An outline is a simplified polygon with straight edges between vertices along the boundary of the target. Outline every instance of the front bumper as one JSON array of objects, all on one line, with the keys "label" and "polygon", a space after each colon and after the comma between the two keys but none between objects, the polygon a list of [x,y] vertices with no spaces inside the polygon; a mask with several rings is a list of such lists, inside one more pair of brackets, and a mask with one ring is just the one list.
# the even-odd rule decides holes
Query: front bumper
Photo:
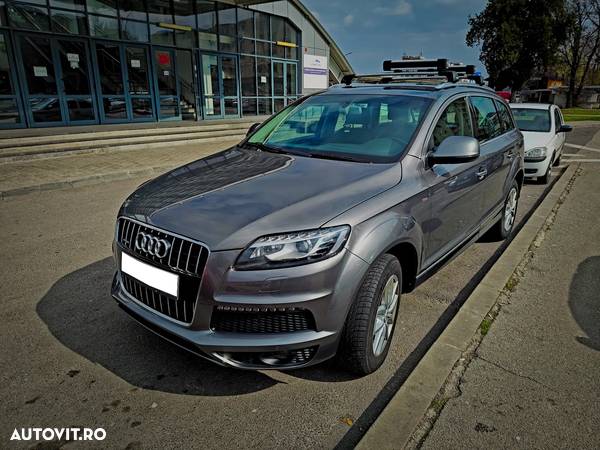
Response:
[{"label": "front bumper", "polygon": [[539,161],[528,161],[526,158],[524,162],[525,177],[529,178],[538,177],[544,176],[546,173],[550,164],[551,156],[546,156],[545,160]]},{"label": "front bumper", "polygon": [[[330,259],[311,264],[277,270],[239,271],[231,269],[240,251],[213,252],[208,259],[196,301],[193,317],[189,324],[178,322],[162,315],[140,302],[126,290],[120,273],[121,247],[115,243],[114,250],[117,269],[112,286],[112,294],[120,306],[142,325],[177,345],[222,365],[248,369],[282,369],[302,367],[317,364],[335,355],[347,313],[368,265],[346,249]],[[211,328],[211,317],[218,307],[244,308],[263,307],[288,309],[296,308],[308,311],[314,319],[314,329],[290,332],[260,333],[217,331]]]}]

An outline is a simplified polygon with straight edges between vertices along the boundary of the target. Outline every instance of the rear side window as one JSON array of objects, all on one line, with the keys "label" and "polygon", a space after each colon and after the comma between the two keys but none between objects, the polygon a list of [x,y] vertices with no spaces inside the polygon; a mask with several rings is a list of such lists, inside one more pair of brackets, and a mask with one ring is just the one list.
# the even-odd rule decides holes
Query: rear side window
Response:
[{"label": "rear side window", "polygon": [[562,120],[561,115],[558,109],[554,109],[555,125],[555,130],[557,130],[561,127],[562,123]]},{"label": "rear side window", "polygon": [[502,128],[502,132],[506,132],[514,129],[515,127],[509,109],[507,105],[500,101],[496,101],[496,106],[499,113],[499,116]]},{"label": "rear side window", "polygon": [[473,136],[473,129],[468,104],[466,98],[461,98],[451,103],[446,109],[436,124],[433,134],[433,147],[438,147],[447,137],[454,136]]},{"label": "rear side window", "polygon": [[496,109],[493,99],[486,97],[471,97],[471,103],[472,103],[475,116],[476,132],[476,137],[481,143],[499,136],[502,132],[498,111]]}]

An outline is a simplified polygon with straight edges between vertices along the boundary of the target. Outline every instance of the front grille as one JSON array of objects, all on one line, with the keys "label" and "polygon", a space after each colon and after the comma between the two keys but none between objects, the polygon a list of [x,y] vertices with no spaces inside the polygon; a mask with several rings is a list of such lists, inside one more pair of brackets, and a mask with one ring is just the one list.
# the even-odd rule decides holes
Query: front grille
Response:
[{"label": "front grille", "polygon": [[[119,218],[118,222],[117,237],[117,241],[123,247],[141,258],[152,262],[176,272],[201,277],[209,254],[209,250],[205,246],[187,239],[173,235],[167,232],[150,227],[139,222],[124,218]],[[139,232],[147,233],[146,234],[169,242],[170,248],[167,254],[161,258],[157,257],[137,248],[136,247],[136,238]]]},{"label": "front grille", "polygon": [[[118,218],[117,241],[124,250],[140,259],[145,260],[152,265],[177,273],[179,278],[178,298],[153,288],[145,284],[125,273],[121,273],[124,288],[131,296],[149,308],[178,321],[190,324],[192,320],[202,276],[210,251],[203,245],[169,233],[126,218]],[[150,254],[135,247],[136,237],[139,232],[170,242],[170,250],[161,258]]]},{"label": "front grille", "polygon": [[190,323],[193,316],[197,293],[201,279],[189,277],[180,276],[179,293],[179,298],[170,295],[149,286],[132,277],[125,273],[121,273],[124,287],[127,292],[133,297],[148,307],[176,320],[186,323]]},{"label": "front grille", "polygon": [[316,329],[313,315],[308,311],[294,308],[282,311],[257,311],[223,310],[217,307],[213,312],[211,319],[211,327],[214,331],[244,333],[285,333],[299,331],[312,330]]},{"label": "front grille", "polygon": [[537,171],[537,169],[530,169],[526,168],[525,171],[526,174],[536,173]]}]

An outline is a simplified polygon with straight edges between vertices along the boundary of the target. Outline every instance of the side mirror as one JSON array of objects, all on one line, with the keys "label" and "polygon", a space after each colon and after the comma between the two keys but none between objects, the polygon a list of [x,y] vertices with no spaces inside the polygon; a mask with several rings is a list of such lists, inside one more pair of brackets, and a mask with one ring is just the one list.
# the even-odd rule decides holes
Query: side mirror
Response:
[{"label": "side mirror", "polygon": [[565,132],[571,132],[573,129],[574,128],[570,125],[564,124],[562,125],[561,125],[557,131],[557,133]]},{"label": "side mirror", "polygon": [[246,134],[246,136],[248,136],[252,134],[261,124],[262,123],[253,123],[249,128]]},{"label": "side mirror", "polygon": [[442,141],[441,143],[434,152],[430,153],[428,158],[431,165],[438,164],[458,164],[472,161],[478,158],[480,154],[480,148],[478,140],[472,137],[464,136],[450,136]]}]

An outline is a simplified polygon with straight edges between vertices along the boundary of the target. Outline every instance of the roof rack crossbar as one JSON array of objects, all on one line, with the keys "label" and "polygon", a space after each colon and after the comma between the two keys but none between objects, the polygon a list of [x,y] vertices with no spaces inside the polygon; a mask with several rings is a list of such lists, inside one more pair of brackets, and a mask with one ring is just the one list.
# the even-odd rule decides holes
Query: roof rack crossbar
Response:
[{"label": "roof rack crossbar", "polygon": [[354,74],[345,75],[342,79],[342,83],[349,85],[355,80],[358,80],[371,83],[376,82],[384,84],[394,81],[424,80],[429,79],[437,81],[444,80],[453,83],[463,80],[469,80],[481,85],[483,84],[482,76],[476,74],[474,65],[455,64],[449,63],[447,59],[435,59],[405,60],[397,61],[387,60],[383,62],[383,73],[367,74],[358,75]]}]

